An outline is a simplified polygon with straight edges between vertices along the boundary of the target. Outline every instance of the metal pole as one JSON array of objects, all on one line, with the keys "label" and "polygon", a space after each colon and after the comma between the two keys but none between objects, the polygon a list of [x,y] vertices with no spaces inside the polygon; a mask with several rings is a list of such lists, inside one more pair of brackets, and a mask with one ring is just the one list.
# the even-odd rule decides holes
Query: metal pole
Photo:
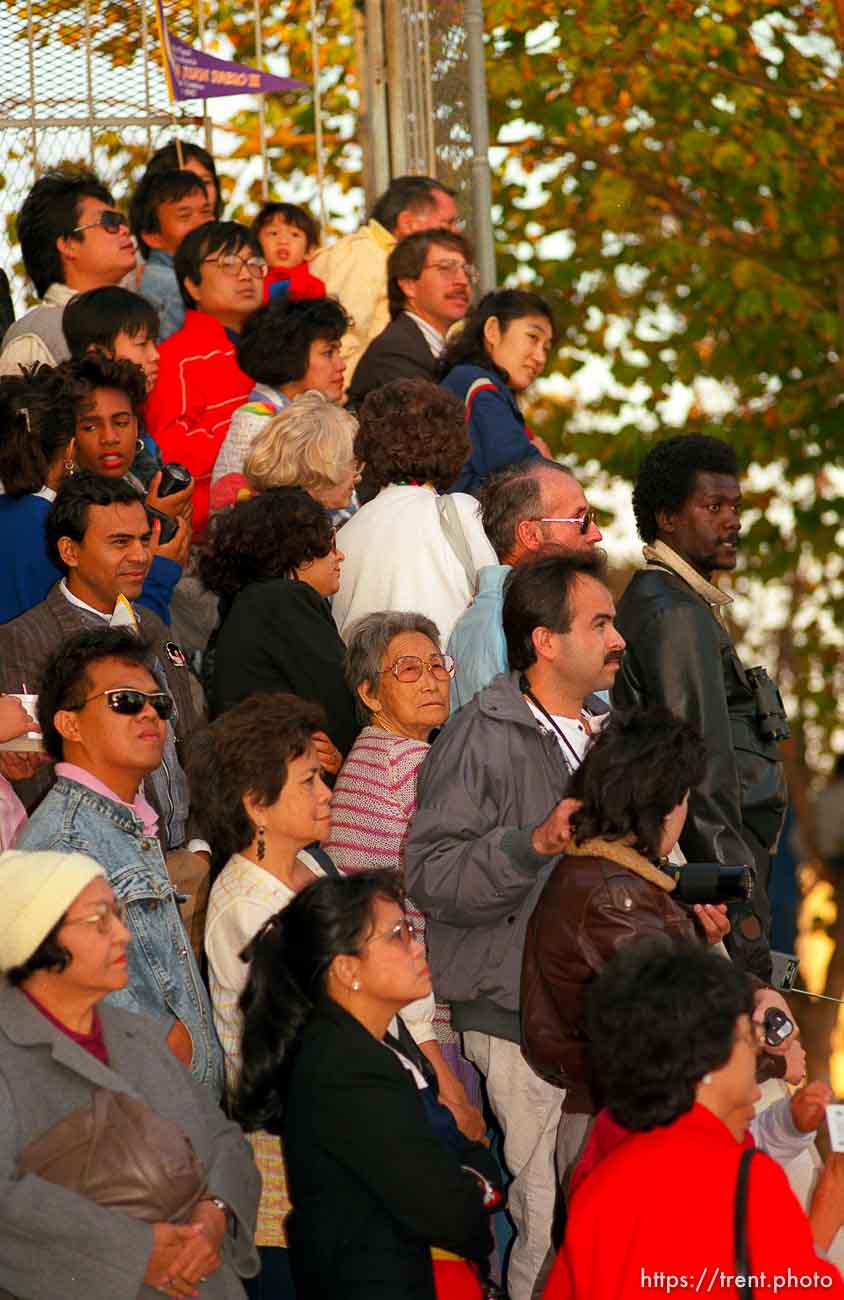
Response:
[{"label": "metal pole", "polygon": [[32,6],[32,0],[27,0],[28,48],[28,62],[30,94],[31,153],[34,179],[39,177],[38,151],[38,133],[36,125],[35,59],[35,39]]},{"label": "metal pole", "polygon": [[315,122],[315,144],[318,196],[321,226],[324,232],[327,224],[327,212],[325,198],[325,184],[323,150],[322,120],[321,81],[319,61],[319,50],[317,30],[317,15],[316,0],[311,0],[310,8],[314,106]]},{"label": "metal pole", "polygon": [[368,95],[370,110],[370,137],[372,148],[372,169],[375,198],[388,187],[392,172],[391,168],[384,43],[381,0],[365,0]]},{"label": "metal pole", "polygon": [[[266,138],[266,111],[265,94],[259,94],[259,124],[261,155],[261,193],[263,202],[267,202],[269,195],[269,171]],[[254,7],[254,16],[256,59],[256,65],[260,71],[262,65],[261,0],[255,0]]]},{"label": "metal pole", "polygon": [[[207,152],[213,156],[213,138],[212,125],[207,112],[207,99],[202,99],[202,106],[205,146]],[[205,31],[204,8],[204,0],[197,0],[198,24],[198,32],[201,50],[205,51]]]},{"label": "metal pole", "polygon": [[[141,0],[141,40],[144,77],[145,113],[149,120],[151,114],[149,53],[148,30],[147,0]],[[148,155],[152,153],[152,132],[151,125],[148,119],[146,131]]]},{"label": "metal pole", "polygon": [[472,144],[472,200],[474,227],[475,259],[480,275],[481,292],[486,292],[496,287],[495,249],[491,220],[492,200],[491,178],[488,155],[489,147],[489,133],[484,52],[484,21],[482,0],[465,0],[465,22],[469,88],[470,124]]},{"label": "metal pole", "polygon": [[91,168],[95,170],[95,117],[93,87],[93,74],[91,40],[90,11],[90,0],[85,0],[84,11],[84,29],[88,111],[90,120],[89,139],[89,148]]}]

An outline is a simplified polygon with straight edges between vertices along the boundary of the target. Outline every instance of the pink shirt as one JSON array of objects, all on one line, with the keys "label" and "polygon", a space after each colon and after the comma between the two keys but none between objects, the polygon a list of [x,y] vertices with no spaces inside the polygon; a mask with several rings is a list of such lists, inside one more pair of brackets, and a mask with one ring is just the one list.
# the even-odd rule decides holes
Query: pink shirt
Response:
[{"label": "pink shirt", "polygon": [[139,790],[131,804],[123,800],[111,789],[92,774],[79,766],[71,763],[62,762],[55,765],[56,777],[64,777],[105,797],[130,808],[141,819],[145,834],[154,837],[157,833],[158,815]]},{"label": "pink shirt", "polygon": [[0,850],[5,850],[12,847],[18,834],[27,820],[26,812],[24,807],[11,785],[6,778],[0,775]]}]

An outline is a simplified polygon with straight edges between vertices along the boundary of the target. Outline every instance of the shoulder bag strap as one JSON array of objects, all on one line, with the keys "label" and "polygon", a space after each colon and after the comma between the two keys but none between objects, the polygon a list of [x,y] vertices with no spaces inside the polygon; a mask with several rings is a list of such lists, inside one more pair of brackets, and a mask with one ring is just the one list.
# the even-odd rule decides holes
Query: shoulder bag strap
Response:
[{"label": "shoulder bag strap", "polygon": [[740,1159],[736,1183],[734,1209],[734,1273],[737,1280],[736,1289],[741,1300],[753,1300],[753,1291],[750,1281],[751,1267],[749,1257],[747,1238],[747,1206],[750,1163],[753,1157],[758,1154],[758,1149],[754,1147],[743,1151]]},{"label": "shoulder bag strap", "polygon": [[472,594],[476,593],[478,572],[467,541],[460,514],[453,497],[448,494],[437,496],[436,503],[440,525],[445,538],[464,571]]}]

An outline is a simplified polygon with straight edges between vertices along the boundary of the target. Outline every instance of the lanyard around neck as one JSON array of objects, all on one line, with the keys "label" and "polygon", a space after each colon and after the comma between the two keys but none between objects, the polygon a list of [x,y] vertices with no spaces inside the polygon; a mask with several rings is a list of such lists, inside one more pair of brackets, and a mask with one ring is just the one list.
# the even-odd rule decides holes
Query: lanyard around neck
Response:
[{"label": "lanyard around neck", "polygon": [[571,755],[574,761],[574,768],[570,764],[566,758],[566,764],[572,772],[581,764],[582,759],[554,718],[532,691],[525,675],[521,675],[519,682],[520,689],[526,698],[530,700],[541,713]]}]

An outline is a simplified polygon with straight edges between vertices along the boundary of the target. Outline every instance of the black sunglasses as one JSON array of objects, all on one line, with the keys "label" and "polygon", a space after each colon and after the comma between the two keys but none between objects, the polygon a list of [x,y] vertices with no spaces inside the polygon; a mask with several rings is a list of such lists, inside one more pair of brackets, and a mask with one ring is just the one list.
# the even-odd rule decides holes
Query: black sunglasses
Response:
[{"label": "black sunglasses", "polygon": [[138,716],[149,701],[160,719],[167,720],[173,715],[174,703],[171,697],[166,692],[146,692],[132,688],[112,688],[89,697],[78,706],[73,706],[74,710],[78,711],[97,698],[105,697],[108,707],[114,712],[124,716]]},{"label": "black sunglasses", "polygon": [[116,233],[122,229],[130,227],[128,219],[122,212],[110,209],[103,209],[96,220],[74,228],[72,233],[79,233],[95,227],[100,226],[109,233]]}]

